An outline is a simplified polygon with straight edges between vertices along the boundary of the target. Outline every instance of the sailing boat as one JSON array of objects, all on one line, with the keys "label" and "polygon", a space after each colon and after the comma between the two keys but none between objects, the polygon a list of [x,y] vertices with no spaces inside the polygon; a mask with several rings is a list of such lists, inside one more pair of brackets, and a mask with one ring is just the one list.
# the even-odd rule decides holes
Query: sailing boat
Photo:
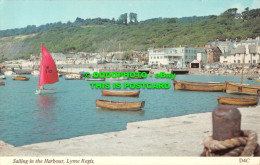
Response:
[{"label": "sailing boat", "polygon": [[244,51],[244,56],[242,70],[241,78],[241,82],[240,84],[227,81],[226,82],[226,93],[243,94],[256,95],[260,95],[260,86],[251,85],[245,84],[243,84],[243,75],[245,59],[245,54],[246,54]]},{"label": "sailing boat", "polygon": [[36,93],[34,94],[48,94],[57,92],[54,90],[56,89],[48,89],[44,88],[44,85],[47,84],[52,84],[58,81],[59,81],[58,76],[58,74],[55,62],[54,61],[47,49],[42,44],[42,57],[40,67],[40,71],[39,80],[38,89],[36,89]]}]

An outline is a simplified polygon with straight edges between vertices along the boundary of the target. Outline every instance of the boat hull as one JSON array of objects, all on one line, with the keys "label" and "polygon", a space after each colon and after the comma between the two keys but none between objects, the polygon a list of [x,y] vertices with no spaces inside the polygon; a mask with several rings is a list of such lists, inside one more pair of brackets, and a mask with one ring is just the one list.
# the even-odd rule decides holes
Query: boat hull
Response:
[{"label": "boat hull", "polygon": [[174,86],[175,90],[181,90],[196,91],[213,92],[225,92],[226,88],[226,84],[224,83],[208,83],[194,82],[190,82],[174,80]]},{"label": "boat hull", "polygon": [[20,81],[27,81],[31,78],[27,77],[14,77],[11,79],[15,80]]},{"label": "boat hull", "polygon": [[247,85],[243,84],[231,83],[233,82],[226,81],[226,93],[241,94],[256,95],[260,95],[260,86]]},{"label": "boat hull", "polygon": [[36,93],[34,94],[40,95],[47,94],[51,94],[56,93],[56,90],[54,89],[36,89]]},{"label": "boat hull", "polygon": [[116,91],[102,90],[102,96],[110,96],[125,97],[139,97],[140,91]]},{"label": "boat hull", "polygon": [[134,111],[136,110],[140,110],[144,107],[145,103],[144,101],[140,102],[121,102],[117,101],[103,100],[96,99],[96,107],[100,107],[114,110],[130,110]]},{"label": "boat hull", "polygon": [[6,85],[5,84],[5,82],[0,82],[0,86]]},{"label": "boat hull", "polygon": [[86,81],[105,81],[105,79],[92,78],[87,78]]},{"label": "boat hull", "polygon": [[218,103],[220,104],[235,105],[242,105],[244,106],[257,105],[259,100],[258,98],[245,98],[229,97],[217,97]]}]

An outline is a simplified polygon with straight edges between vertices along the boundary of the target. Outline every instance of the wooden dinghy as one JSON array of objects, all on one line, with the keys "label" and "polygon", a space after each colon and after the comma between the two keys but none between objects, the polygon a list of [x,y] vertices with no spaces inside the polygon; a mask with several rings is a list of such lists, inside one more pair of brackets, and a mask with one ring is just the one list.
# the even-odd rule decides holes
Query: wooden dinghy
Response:
[{"label": "wooden dinghy", "polygon": [[240,84],[227,81],[226,82],[226,93],[244,94],[256,95],[260,95],[260,86],[248,85],[244,84]]},{"label": "wooden dinghy", "polygon": [[19,77],[12,77],[13,80],[22,81],[27,81],[31,78],[27,77],[23,77],[17,76]]},{"label": "wooden dinghy", "polygon": [[106,90],[102,90],[102,96],[112,96],[127,97],[139,97],[140,91],[118,91]]},{"label": "wooden dinghy", "polygon": [[259,100],[258,98],[246,98],[230,97],[217,97],[218,103],[221,104],[236,105],[242,105],[246,106],[253,105],[257,105]]},{"label": "wooden dinghy", "polygon": [[105,108],[116,110],[140,110],[144,107],[145,103],[145,101],[137,102],[121,102],[117,101],[103,100],[96,99],[96,107],[100,107]]},{"label": "wooden dinghy", "polygon": [[0,86],[3,85],[5,85],[5,82],[0,82]]},{"label": "wooden dinghy", "polygon": [[224,92],[226,88],[226,84],[224,83],[214,82],[210,83],[196,82],[190,82],[184,81],[174,80],[174,86],[175,90],[182,90],[197,91],[214,92]]}]

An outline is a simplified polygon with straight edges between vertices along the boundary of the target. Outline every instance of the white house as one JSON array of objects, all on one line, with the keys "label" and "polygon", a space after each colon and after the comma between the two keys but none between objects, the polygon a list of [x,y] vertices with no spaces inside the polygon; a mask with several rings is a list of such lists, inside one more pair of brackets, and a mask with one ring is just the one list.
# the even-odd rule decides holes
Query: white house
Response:
[{"label": "white house", "polygon": [[220,57],[220,63],[227,64],[225,65],[236,64],[242,64],[244,59],[244,54],[245,56],[245,64],[248,65],[255,65],[260,62],[260,51],[259,45],[251,44],[244,45],[241,43],[240,45],[236,45],[236,48],[232,50],[231,50],[230,54],[225,54]]},{"label": "white house", "polygon": [[198,61],[202,64],[206,64],[207,62],[207,53],[206,49],[197,49],[197,61]]},{"label": "white house", "polygon": [[192,61],[197,58],[197,49],[193,47],[183,47],[179,46],[181,47],[168,48],[164,47],[165,48],[151,48],[148,50],[149,54],[149,65],[157,64],[158,65],[173,65],[178,66],[179,64],[179,67],[184,68],[187,66],[185,65],[189,63]]}]

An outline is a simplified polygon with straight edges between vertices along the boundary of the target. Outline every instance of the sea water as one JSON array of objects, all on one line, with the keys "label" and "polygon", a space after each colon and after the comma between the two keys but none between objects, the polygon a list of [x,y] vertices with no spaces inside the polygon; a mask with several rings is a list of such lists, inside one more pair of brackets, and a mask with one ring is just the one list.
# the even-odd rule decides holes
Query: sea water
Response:
[{"label": "sea water", "polygon": [[[94,81],[74,80],[65,80],[62,76],[57,83],[45,86],[51,88],[56,88],[57,93],[49,95],[35,95],[35,90],[38,85],[38,77],[34,76],[30,76],[30,81],[15,81],[8,77],[7,78],[5,86],[0,86],[0,140],[16,146],[50,141],[106,132],[117,131],[126,129],[127,123],[131,122],[172,117],[196,113],[211,112],[218,105],[216,97],[233,96],[229,94],[218,92],[207,92],[175,91],[173,85],[173,80],[169,79],[158,79],[149,76],[145,79],[133,79],[117,82],[123,84],[124,82],[133,83],[139,82],[164,83],[169,82],[171,85],[169,89],[138,89],[141,91],[139,98],[134,98],[106,97],[101,95],[101,89],[92,89],[90,84]],[[100,108],[96,108],[96,99],[104,99],[118,101],[145,101],[145,107],[140,111],[116,111]],[[182,75],[176,75],[175,79],[198,82],[224,82],[227,80],[240,83],[240,76],[228,76]],[[260,85],[260,84],[253,81],[248,81],[245,76],[244,80],[244,84]],[[124,90],[134,90],[129,88]],[[109,81],[111,84],[116,82]],[[100,81],[96,83],[105,83]],[[235,95],[239,97],[243,96]]]}]

